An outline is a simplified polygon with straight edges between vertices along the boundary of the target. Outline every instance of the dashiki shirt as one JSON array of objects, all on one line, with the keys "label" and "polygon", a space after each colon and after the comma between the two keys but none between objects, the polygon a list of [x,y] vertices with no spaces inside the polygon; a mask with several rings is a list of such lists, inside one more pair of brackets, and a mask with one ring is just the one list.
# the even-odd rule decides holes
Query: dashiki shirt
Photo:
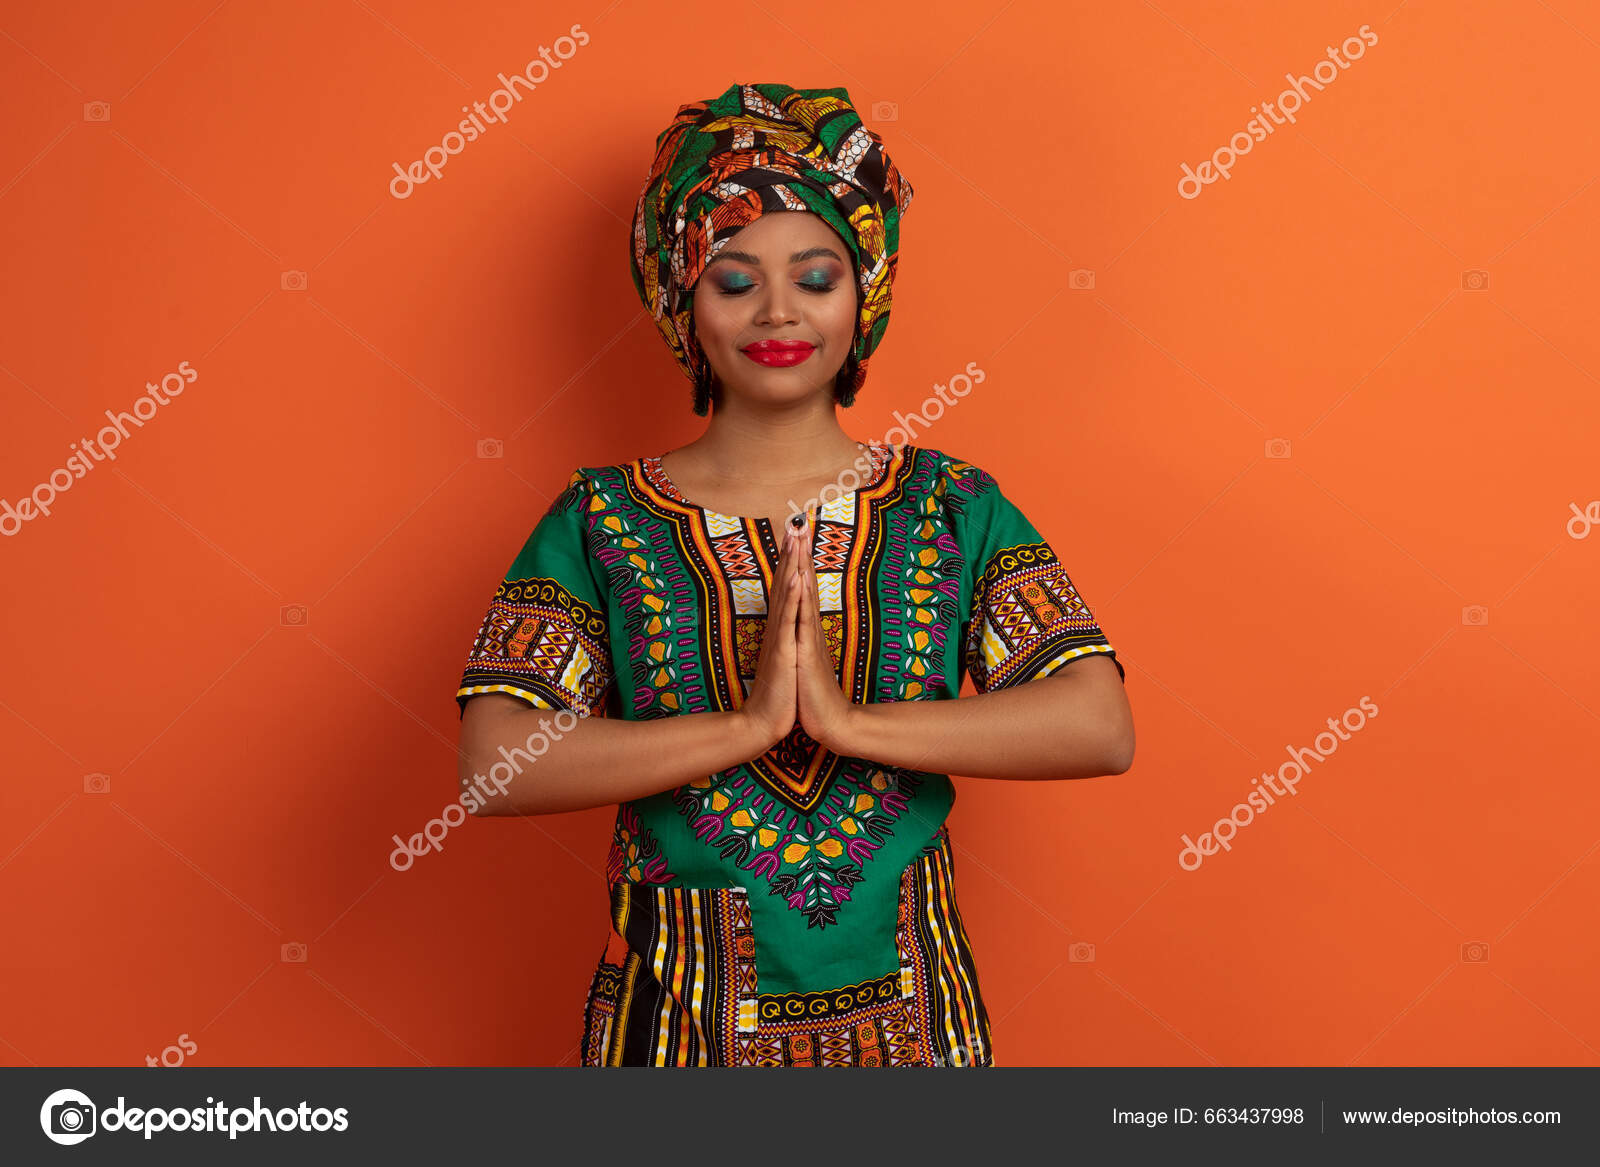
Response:
[{"label": "dashiki shirt", "polygon": [[[949,776],[882,765],[825,751],[798,727],[761,758],[619,806],[606,864],[611,926],[587,994],[581,1048],[585,1066],[993,1066],[989,1021],[955,894],[947,817],[955,794]],[[683,498],[653,456],[599,469],[580,468],[533,531],[493,597],[457,691],[462,710],[474,694],[508,692],[540,708],[638,720],[738,708],[754,676],[779,545],[770,520],[712,513]],[[856,703],[956,699],[965,672],[980,693],[1020,684],[1089,654],[1116,655],[1053,551],[987,472],[931,448],[873,446],[864,484],[820,507],[813,549],[822,621],[843,690]]]}]

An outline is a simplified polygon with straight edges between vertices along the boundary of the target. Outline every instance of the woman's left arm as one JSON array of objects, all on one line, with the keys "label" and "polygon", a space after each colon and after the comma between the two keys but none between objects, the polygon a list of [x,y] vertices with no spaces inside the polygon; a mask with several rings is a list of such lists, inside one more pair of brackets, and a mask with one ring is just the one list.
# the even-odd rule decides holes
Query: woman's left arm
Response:
[{"label": "woman's left arm", "polygon": [[1132,714],[1116,665],[1102,653],[1085,656],[1046,676],[1008,688],[954,699],[853,704],[841,690],[822,632],[814,570],[801,569],[803,589],[797,617],[797,705],[802,728],[832,753],[909,769],[1000,779],[1061,779],[1125,773],[1131,766],[1136,745]]}]

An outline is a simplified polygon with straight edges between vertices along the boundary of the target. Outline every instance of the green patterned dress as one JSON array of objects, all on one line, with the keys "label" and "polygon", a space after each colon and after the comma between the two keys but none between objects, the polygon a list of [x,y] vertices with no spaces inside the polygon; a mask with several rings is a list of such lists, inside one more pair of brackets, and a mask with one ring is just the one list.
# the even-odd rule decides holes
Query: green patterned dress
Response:
[{"label": "green patterned dress", "polygon": [[[692,1066],[993,1065],[989,1025],[970,945],[956,902],[947,816],[955,795],[950,777],[833,755],[798,728],[761,758],[619,806],[606,866],[611,925],[583,1007],[582,1064]],[[490,604],[457,692],[462,708],[477,693],[508,692],[542,708],[639,720],[739,707],[753,679],[779,547],[770,521],[709,512],[682,497],[653,456],[599,469],[580,468],[525,542]],[[841,686],[854,703],[955,699],[965,672],[982,693],[1043,676],[1086,654],[1116,655],[1051,548],[984,470],[930,448],[869,446],[871,465],[858,488],[820,505],[813,547],[822,621]]]}]

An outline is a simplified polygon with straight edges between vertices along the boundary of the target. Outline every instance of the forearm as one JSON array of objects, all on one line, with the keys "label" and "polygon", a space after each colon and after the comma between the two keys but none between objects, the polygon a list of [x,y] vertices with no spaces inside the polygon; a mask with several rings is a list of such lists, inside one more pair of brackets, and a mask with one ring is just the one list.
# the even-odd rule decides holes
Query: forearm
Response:
[{"label": "forearm", "polygon": [[748,719],[735,712],[702,712],[641,721],[595,717],[580,718],[564,732],[557,725],[554,711],[517,704],[519,708],[498,708],[462,740],[459,771],[464,790],[471,786],[484,802],[477,815],[541,814],[565,812],[624,802],[665,791],[757,757],[768,748]]},{"label": "forearm", "polygon": [[1132,738],[1131,714],[1124,695],[1094,684],[1090,678],[1068,665],[1063,671],[1004,690],[950,699],[852,705],[835,752],[909,769],[1000,779],[1051,779],[1087,777],[1124,772]]}]

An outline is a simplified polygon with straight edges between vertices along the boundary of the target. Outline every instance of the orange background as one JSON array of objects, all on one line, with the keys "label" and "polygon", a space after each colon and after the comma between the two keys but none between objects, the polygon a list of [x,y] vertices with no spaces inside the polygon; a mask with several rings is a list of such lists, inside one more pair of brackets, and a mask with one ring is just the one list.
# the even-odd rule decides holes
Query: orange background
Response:
[{"label": "orange background", "polygon": [[[891,328],[847,429],[874,438],[972,360],[988,379],[920,439],[990,469],[1056,547],[1125,663],[1140,745],[1125,776],[1036,784],[961,779],[952,823],[959,887],[1002,1064],[1593,1064],[1600,1060],[1596,567],[1600,540],[1571,538],[1566,521],[1599,495],[1596,125],[1590,79],[1600,58],[1600,14],[1580,1],[1272,4],[726,4],[523,4],[198,0],[139,5],[8,3],[0,17],[0,254],[5,254],[0,498],[25,496],[113,411],[188,360],[197,382],[1,548],[1,1060],[10,1064],[138,1064],[188,1036],[190,1064],[575,1064],[584,990],[607,933],[602,865],[614,811],[468,822],[402,875],[387,854],[455,797],[456,680],[494,586],[571,469],[672,449],[704,425],[627,277],[628,220],[658,134],[680,104],[753,80],[847,87],[912,184]],[[1381,713],[1196,872],[1179,868],[1180,835],[1207,832],[1251,784],[1366,696]],[[591,42],[405,201],[389,195],[390,177],[576,22]],[[1380,41],[1197,199],[1178,196],[1180,176],[1364,23]]]}]

